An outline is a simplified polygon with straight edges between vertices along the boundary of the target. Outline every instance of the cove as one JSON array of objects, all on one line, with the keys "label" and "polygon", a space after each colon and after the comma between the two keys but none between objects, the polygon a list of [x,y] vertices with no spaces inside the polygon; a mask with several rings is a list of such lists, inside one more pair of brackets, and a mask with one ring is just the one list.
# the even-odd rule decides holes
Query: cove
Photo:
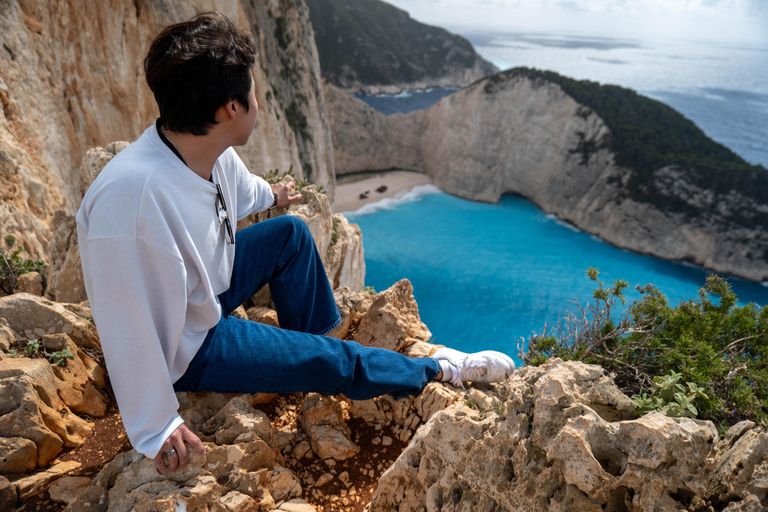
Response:
[{"label": "cove", "polygon": [[[432,188],[426,195],[417,191],[398,201],[387,200],[380,205],[344,215],[360,226],[363,236],[366,266],[366,284],[380,292],[404,277],[412,282],[421,317],[433,334],[433,342],[465,351],[491,349],[510,354],[520,366],[517,350],[517,341],[541,330],[546,323],[554,323],[567,311],[577,311],[572,302],[576,300],[586,306],[595,288],[584,272],[591,267],[599,268],[601,280],[607,285],[618,279],[628,280],[628,301],[641,297],[633,287],[652,283],[667,296],[671,305],[696,297],[709,272],[703,269],[621,250],[545,214],[528,200],[517,196],[503,196],[498,204],[479,203],[458,198]],[[728,277],[741,303],[768,304],[768,288],[760,284]]]}]

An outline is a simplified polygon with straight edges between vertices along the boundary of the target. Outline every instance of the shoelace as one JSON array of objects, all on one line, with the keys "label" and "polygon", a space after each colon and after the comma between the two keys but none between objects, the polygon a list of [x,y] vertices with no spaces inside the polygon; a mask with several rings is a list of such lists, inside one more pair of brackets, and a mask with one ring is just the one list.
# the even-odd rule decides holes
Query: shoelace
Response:
[{"label": "shoelace", "polygon": [[470,360],[467,358],[461,363],[461,367],[454,366],[452,365],[453,376],[450,382],[453,386],[464,390],[466,389],[462,380],[473,381],[481,377],[485,376],[487,372],[487,362],[479,360]]}]

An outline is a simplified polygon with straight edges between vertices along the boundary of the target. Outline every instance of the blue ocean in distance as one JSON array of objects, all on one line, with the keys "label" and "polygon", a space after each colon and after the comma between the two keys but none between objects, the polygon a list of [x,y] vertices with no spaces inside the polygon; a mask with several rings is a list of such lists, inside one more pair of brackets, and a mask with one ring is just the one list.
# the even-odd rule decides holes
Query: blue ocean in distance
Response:
[{"label": "blue ocean in distance", "polygon": [[[641,297],[634,287],[651,283],[665,293],[672,305],[696,297],[708,273],[702,269],[633,253],[616,248],[543,213],[529,200],[516,196],[504,196],[496,205],[465,200],[438,191],[434,186],[419,187],[393,208],[362,214],[347,213],[349,220],[360,225],[364,240],[367,284],[382,292],[403,277],[412,282],[421,317],[433,334],[433,342],[468,351],[493,348],[514,357],[519,366],[517,341],[541,330],[545,324],[557,322],[567,311],[576,311],[572,301],[576,299],[585,306],[591,298],[594,286],[585,273],[591,266],[600,269],[600,279],[608,285],[618,278],[629,281],[628,300]],[[743,303],[768,304],[768,288],[756,283],[730,278],[734,290]]]}]

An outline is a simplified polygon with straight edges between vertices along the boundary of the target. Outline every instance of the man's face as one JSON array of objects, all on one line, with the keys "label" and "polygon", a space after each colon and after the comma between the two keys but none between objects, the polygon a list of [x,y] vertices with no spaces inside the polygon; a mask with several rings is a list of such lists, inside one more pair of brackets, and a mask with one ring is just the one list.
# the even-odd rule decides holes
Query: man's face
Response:
[{"label": "man's face", "polygon": [[249,102],[249,110],[246,112],[244,108],[238,109],[236,117],[237,139],[233,145],[241,146],[246,144],[254,128],[257,119],[258,109],[258,105],[255,94],[255,82],[252,77],[252,83],[248,98]]}]

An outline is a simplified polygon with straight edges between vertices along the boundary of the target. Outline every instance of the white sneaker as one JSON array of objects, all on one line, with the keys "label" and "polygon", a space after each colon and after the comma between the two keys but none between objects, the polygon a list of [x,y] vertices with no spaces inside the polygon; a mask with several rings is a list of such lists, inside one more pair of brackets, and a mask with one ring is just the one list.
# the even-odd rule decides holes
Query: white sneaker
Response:
[{"label": "white sneaker", "polygon": [[485,351],[469,354],[448,348],[438,348],[432,357],[440,361],[444,360],[451,365],[452,376],[449,380],[454,387],[464,389],[463,381],[482,383],[488,383],[501,382],[507,379],[515,369],[515,365],[512,359],[505,354],[495,351]]}]

